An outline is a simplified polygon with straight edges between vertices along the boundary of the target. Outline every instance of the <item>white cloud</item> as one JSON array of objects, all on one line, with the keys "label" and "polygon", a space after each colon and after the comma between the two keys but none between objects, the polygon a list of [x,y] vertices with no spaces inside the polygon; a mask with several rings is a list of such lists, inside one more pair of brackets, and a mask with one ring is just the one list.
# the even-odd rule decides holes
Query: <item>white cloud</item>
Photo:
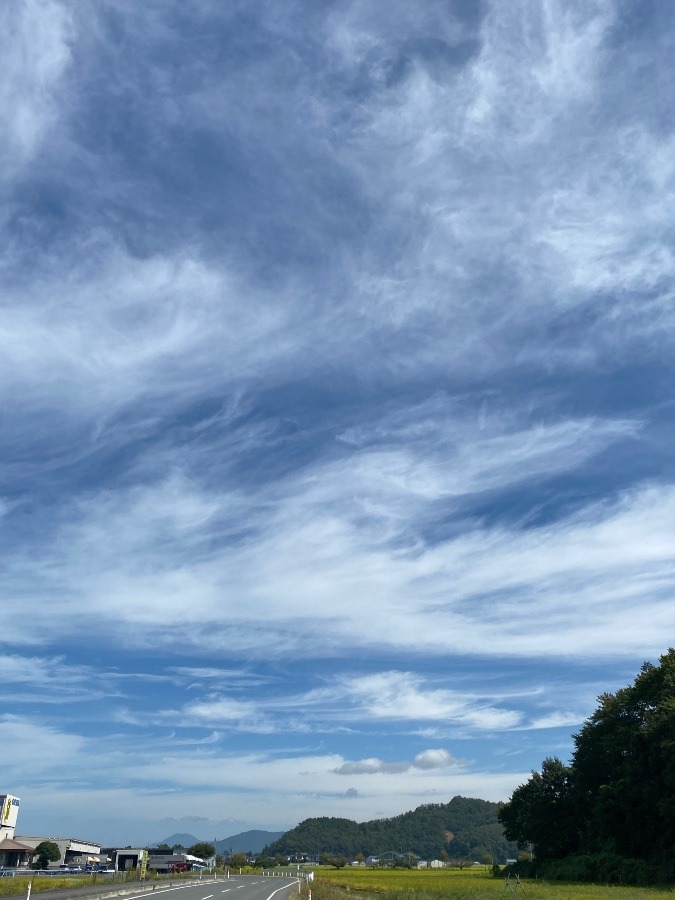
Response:
[{"label": "white cloud", "polygon": [[368,774],[393,774],[407,771],[410,767],[410,763],[406,762],[387,762],[375,757],[350,762],[345,762],[334,770],[336,774],[345,775]]},{"label": "white cloud", "polygon": [[534,6],[525,0],[516,0],[506,6],[496,3],[491,5],[482,27],[481,55],[471,69],[467,87],[471,101],[467,108],[466,127],[474,139],[486,131],[495,136],[508,128],[516,141],[539,140],[566,107],[577,109],[580,102],[589,103],[598,87],[599,70],[603,59],[604,40],[614,18],[613,4],[604,0],[567,4],[553,0]]},{"label": "white cloud", "polygon": [[[258,493],[224,486],[221,492],[205,489],[178,471],[159,483],[91,496],[71,506],[41,563],[6,551],[6,587],[24,602],[27,616],[8,623],[7,639],[35,642],[46,638],[29,625],[57,585],[63,616],[51,624],[56,635],[74,617],[127,643],[143,641],[148,627],[162,644],[227,646],[241,654],[282,654],[318,634],[328,649],[349,645],[393,646],[413,651],[502,653],[507,641],[510,654],[655,653],[673,617],[667,598],[673,575],[671,530],[673,491],[670,487],[627,494],[619,504],[594,506],[568,519],[524,530],[518,526],[453,528],[433,542],[426,541],[425,531],[434,525],[439,501],[460,500],[463,491],[501,488],[520,479],[565,470],[619,439],[636,435],[633,423],[584,421],[481,438],[476,433],[443,459],[443,445],[357,451],[350,460],[322,464]],[[412,709],[446,707],[450,697],[417,697],[414,691],[401,697]],[[627,627],[637,602],[650,613]],[[543,603],[549,628],[539,627]],[[246,526],[246,539],[230,542]],[[371,627],[363,628],[366,608]],[[180,618],[180,632],[170,624]]]},{"label": "white cloud", "polygon": [[[69,663],[62,657],[42,657],[0,653],[0,684],[4,685],[5,708],[23,710],[28,703],[36,707],[44,704],[66,706],[80,704],[97,704],[104,700],[108,702],[121,696],[119,682],[127,678],[139,677],[132,674],[121,676],[116,672],[96,670],[90,666]],[[52,690],[55,683],[59,685],[59,691]]]},{"label": "white cloud", "polygon": [[447,750],[438,748],[426,750],[416,755],[412,761],[387,762],[375,757],[345,762],[334,770],[335,774],[344,775],[379,774],[397,774],[415,769],[428,771],[438,769],[459,768],[463,766],[462,762],[454,758]]},{"label": "white cloud", "polygon": [[533,720],[529,727],[533,729],[568,728],[574,726],[580,726],[585,719],[585,715],[577,713],[554,712]]},{"label": "white cloud", "polygon": [[[285,798],[293,798],[293,805],[308,810],[320,797],[322,807],[336,809],[329,798],[344,799],[344,775],[339,771],[346,761],[336,755],[295,755],[282,758],[269,757],[261,754],[219,756],[210,754],[203,757],[167,755],[138,766],[131,761],[129,775],[135,781],[151,784],[181,783],[188,793],[209,786],[216,797],[225,790],[231,798],[229,807],[235,816],[243,800],[242,791],[252,804],[250,816],[254,816],[262,807],[262,798],[274,796],[274,804],[283,804]],[[390,809],[402,809],[401,805],[411,801],[410,809],[419,804],[420,798],[432,793],[447,800],[464,780],[468,789],[475,790],[480,780],[474,772],[460,770],[449,773],[447,769],[425,770],[409,766],[394,777],[372,782],[372,774],[388,774],[381,771],[367,770],[351,773],[353,784],[363,802],[362,808],[353,812],[361,818],[373,818],[373,797]],[[489,794],[497,799],[502,785],[516,783],[516,774],[487,775],[479,790],[482,798]],[[267,818],[274,816],[274,808],[269,808]],[[212,808],[209,802],[206,813]]]},{"label": "white cloud", "polygon": [[40,686],[45,686],[57,680],[64,685],[80,684],[88,678],[89,672],[83,667],[74,667],[64,666],[60,658],[25,657],[17,655],[6,655],[0,655],[0,682],[9,683],[30,684]]},{"label": "white cloud", "polygon": [[414,759],[413,764],[416,768],[423,769],[429,769],[446,768],[453,765],[457,766],[458,762],[446,749],[439,748],[437,749],[430,749],[417,754]]},{"label": "white cloud", "polygon": [[252,722],[258,718],[254,703],[246,701],[241,701],[231,698],[222,697],[215,699],[211,699],[187,704],[181,712],[193,720],[199,720],[203,722],[225,722],[232,721],[239,722],[243,720]]},{"label": "white cloud", "polygon": [[411,673],[397,672],[384,672],[345,680],[345,688],[354,698],[363,704],[364,710],[371,719],[409,720],[420,721],[439,720],[486,730],[499,730],[512,727],[520,723],[521,715],[518,711],[495,708],[483,699],[445,689],[430,689],[424,687],[420,678]]},{"label": "white cloud", "polygon": [[432,419],[426,420],[417,415],[425,408],[404,411],[411,415],[405,423],[400,412],[392,436],[392,445],[387,447],[388,425],[386,419],[372,428],[360,428],[352,431],[347,438],[364,444],[370,439],[376,446],[353,455],[346,461],[324,471],[320,487],[314,488],[323,500],[331,488],[338,494],[338,484],[348,479],[357,488],[359,497],[368,495],[381,501],[386,495],[402,497],[416,495],[425,500],[458,497],[507,487],[572,470],[613,443],[639,436],[639,423],[630,421],[589,419],[569,420],[527,428],[509,427],[502,423],[468,422],[450,410],[435,409]]},{"label": "white cloud", "polygon": [[0,33],[2,37],[2,52],[0,56],[0,129],[3,135],[1,161],[5,179],[35,154],[50,127],[59,116],[59,96],[60,84],[71,62],[70,45],[74,36],[72,18],[63,4],[49,0],[24,0],[24,2],[3,4],[0,10]]},{"label": "white cloud", "polygon": [[[65,274],[43,273],[43,280],[13,293],[6,292],[4,308],[0,316],[0,345],[7,386],[20,386],[24,396],[37,403],[46,399],[96,421],[100,430],[121,405],[148,399],[174,402],[171,395],[178,391],[183,405],[191,395],[201,393],[205,379],[232,382],[253,373],[263,357],[261,342],[269,339],[284,318],[284,312],[251,295],[229,272],[208,266],[192,258],[153,257],[141,261],[106,243],[90,252],[98,260],[95,268],[89,258]],[[106,427],[102,437],[115,440]],[[144,425],[150,428],[159,410]],[[277,347],[283,349],[284,339],[278,338]]]},{"label": "white cloud", "polygon": [[[368,320],[386,330],[385,319],[411,331],[402,353],[391,352],[399,367],[412,371],[422,362],[463,378],[466,372],[485,374],[518,361],[549,370],[552,364],[588,368],[620,347],[643,353],[642,336],[669,347],[672,339],[672,296],[673,256],[668,238],[673,189],[671,139],[636,117],[625,123],[612,84],[624,61],[607,40],[618,12],[611,2],[533,4],[524,2],[490,5],[482,23],[479,52],[456,77],[434,78],[421,66],[413,67],[401,83],[363,102],[342,159],[363,177],[364,189],[383,203],[393,231],[413,221],[405,254],[380,266],[378,259],[363,253],[354,264],[354,282]],[[572,328],[573,340],[566,336],[567,318],[574,309],[590,321],[586,329]],[[450,33],[437,22],[440,36]]]},{"label": "white cloud", "polygon": [[79,735],[66,733],[56,728],[44,726],[16,715],[2,715],[0,719],[0,741],[3,747],[3,766],[6,778],[13,783],[20,783],[28,771],[32,779],[38,776],[62,777],[65,772],[73,774],[86,759],[86,751],[87,741]]}]

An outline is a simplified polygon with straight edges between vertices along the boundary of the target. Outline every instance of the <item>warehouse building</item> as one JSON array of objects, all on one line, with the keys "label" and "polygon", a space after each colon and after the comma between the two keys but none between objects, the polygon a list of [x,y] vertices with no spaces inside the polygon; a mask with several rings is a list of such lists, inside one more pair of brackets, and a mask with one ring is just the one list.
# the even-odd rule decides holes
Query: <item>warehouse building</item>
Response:
[{"label": "warehouse building", "polygon": [[[50,869],[68,866],[75,867],[125,871],[139,868],[144,874],[148,861],[148,851],[144,848],[102,848],[99,843],[71,837],[54,837],[50,835],[15,835],[20,803],[19,798],[8,794],[0,794],[0,868],[29,868],[34,858],[37,846],[44,841],[49,841],[57,845],[61,858],[50,863]],[[191,857],[189,859],[203,864],[202,860]],[[185,862],[185,857],[180,857],[181,861]]]},{"label": "warehouse building", "polygon": [[62,865],[83,866],[97,864],[106,859],[101,860],[101,845],[78,839],[66,837],[36,836],[20,836],[16,839],[33,850],[43,841],[50,841],[57,845],[61,854],[59,860],[50,865],[56,867]]},{"label": "warehouse building", "polygon": [[15,835],[20,805],[20,798],[7,794],[0,794],[0,867],[18,868],[29,867],[35,854],[35,848],[44,841],[51,841],[60,848],[60,859],[51,865],[55,867],[62,865],[80,865],[84,868],[88,864],[106,863],[105,857],[101,860],[101,845],[96,843],[68,837],[34,836]]}]

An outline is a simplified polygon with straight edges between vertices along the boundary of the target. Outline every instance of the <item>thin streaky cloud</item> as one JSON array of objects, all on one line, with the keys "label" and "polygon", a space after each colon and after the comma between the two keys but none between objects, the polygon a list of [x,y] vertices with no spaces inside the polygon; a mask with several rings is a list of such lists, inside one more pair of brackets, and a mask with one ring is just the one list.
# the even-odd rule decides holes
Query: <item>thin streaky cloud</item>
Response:
[{"label": "thin streaky cloud", "polygon": [[2,541],[0,667],[5,707],[0,723],[7,790],[20,797],[23,833],[63,833],[66,805],[73,832],[111,845],[159,842],[179,819],[211,830],[226,808],[234,830],[288,828],[307,816],[384,817],[459,794],[501,801],[550,753],[566,758],[598,695],[629,683],[644,660],[656,660],[673,628],[675,467],[673,463],[673,116],[675,18],[669,5],[608,0],[392,3],[243,3],[26,0],[0,10],[0,125],[3,131],[0,230],[0,537]]}]

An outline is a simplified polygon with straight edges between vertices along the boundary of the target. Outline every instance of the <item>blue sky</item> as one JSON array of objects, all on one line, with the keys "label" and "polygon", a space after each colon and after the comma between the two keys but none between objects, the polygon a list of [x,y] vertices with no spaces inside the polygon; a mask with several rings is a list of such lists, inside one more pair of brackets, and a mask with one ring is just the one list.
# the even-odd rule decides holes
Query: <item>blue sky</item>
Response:
[{"label": "blue sky", "polygon": [[19,0],[0,9],[1,236],[0,311],[1,747],[4,790],[22,798],[18,833],[66,834],[122,844],[159,840],[176,831],[217,838],[252,828],[285,829],[310,816],[386,817],[458,794],[501,801],[549,754],[569,758],[573,736],[601,693],[630,683],[644,659],[655,660],[673,641],[675,562],[673,215],[675,180],[673,9],[663,2],[378,0],[179,0]]}]

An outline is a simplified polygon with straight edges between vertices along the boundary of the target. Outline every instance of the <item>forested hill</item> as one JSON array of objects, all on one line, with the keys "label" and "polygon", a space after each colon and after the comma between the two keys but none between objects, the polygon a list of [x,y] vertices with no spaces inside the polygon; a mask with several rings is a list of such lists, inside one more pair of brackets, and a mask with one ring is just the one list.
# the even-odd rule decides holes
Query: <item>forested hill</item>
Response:
[{"label": "forested hill", "polygon": [[323,817],[307,819],[265,849],[266,855],[318,854],[323,853],[352,857],[359,853],[376,856],[391,852],[410,852],[426,859],[437,858],[445,850],[451,859],[480,859],[489,856],[502,863],[507,857],[516,856],[516,845],[507,841],[497,818],[498,804],[456,796],[448,804],[429,804],[390,819],[381,819],[358,823],[347,819]]}]

